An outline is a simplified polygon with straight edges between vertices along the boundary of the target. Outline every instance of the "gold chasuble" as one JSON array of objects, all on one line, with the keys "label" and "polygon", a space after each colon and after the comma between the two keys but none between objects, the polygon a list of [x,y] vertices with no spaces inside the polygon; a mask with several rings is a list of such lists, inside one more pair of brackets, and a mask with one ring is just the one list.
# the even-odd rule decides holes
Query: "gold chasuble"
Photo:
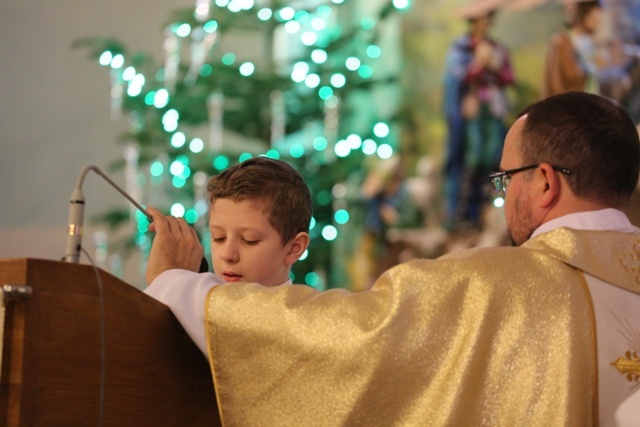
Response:
[{"label": "gold chasuble", "polygon": [[640,235],[597,231],[576,231],[563,228],[541,235],[518,248],[502,247],[460,251],[435,260],[414,260],[389,269],[369,291],[353,293],[337,289],[321,292],[306,286],[263,287],[256,284],[225,284],[212,288],[207,303],[207,339],[220,414],[224,426],[498,426],[587,426],[597,424],[597,374],[595,329],[591,299],[581,270],[636,293],[640,291]]}]

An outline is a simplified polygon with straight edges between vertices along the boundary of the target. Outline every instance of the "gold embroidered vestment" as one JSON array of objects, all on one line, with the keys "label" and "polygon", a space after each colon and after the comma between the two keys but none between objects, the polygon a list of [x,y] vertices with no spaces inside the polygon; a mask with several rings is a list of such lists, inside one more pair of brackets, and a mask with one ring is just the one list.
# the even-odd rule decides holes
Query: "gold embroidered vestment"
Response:
[{"label": "gold embroidered vestment", "polygon": [[434,260],[414,260],[388,270],[369,291],[353,293],[338,289],[320,292],[306,286],[283,286],[269,289],[255,284],[227,284],[213,287],[207,303],[207,338],[214,381],[223,426],[381,426],[472,425],[505,426],[593,425],[597,419],[595,335],[589,294],[579,269],[632,291],[640,272],[624,263],[640,240],[640,235],[609,232],[575,231],[562,228],[532,239],[520,248],[497,247],[462,251]]}]

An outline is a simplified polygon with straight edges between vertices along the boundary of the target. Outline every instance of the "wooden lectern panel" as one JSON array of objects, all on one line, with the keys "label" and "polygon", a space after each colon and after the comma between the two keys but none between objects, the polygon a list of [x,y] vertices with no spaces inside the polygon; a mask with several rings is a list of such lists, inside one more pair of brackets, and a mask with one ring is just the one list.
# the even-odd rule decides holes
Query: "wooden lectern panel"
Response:
[{"label": "wooden lectern panel", "polygon": [[[103,284],[104,322],[104,366],[102,362],[100,292],[95,272],[92,266],[31,259],[0,260],[0,284],[29,285],[32,289],[32,296],[23,300],[7,301],[3,338],[0,395],[0,426],[20,426],[220,426],[211,373],[206,359],[192,341],[166,306],[102,270],[98,270]],[[102,365],[104,369],[103,395],[101,391]]]}]

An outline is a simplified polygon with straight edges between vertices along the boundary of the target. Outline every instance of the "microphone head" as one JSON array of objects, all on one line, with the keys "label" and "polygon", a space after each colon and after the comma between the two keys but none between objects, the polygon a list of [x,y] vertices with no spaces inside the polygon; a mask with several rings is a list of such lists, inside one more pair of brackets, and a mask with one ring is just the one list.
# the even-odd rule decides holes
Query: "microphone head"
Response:
[{"label": "microphone head", "polygon": [[68,224],[68,231],[65,254],[65,262],[78,263],[80,257],[82,236],[83,232],[83,222],[85,201],[81,188],[76,188],[72,194],[70,201]]}]

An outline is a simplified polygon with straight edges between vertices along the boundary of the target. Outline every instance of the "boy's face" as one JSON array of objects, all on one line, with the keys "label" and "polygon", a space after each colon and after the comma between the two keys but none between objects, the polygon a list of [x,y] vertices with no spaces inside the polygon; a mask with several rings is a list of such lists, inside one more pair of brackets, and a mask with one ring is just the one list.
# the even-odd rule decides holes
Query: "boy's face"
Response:
[{"label": "boy's face", "polygon": [[209,228],[211,236],[211,249],[214,272],[228,282],[256,282],[266,286],[277,286],[288,280],[291,265],[298,259],[290,257],[291,242],[282,245],[281,237],[271,224],[261,204],[252,200],[237,202],[230,199],[217,199],[211,205],[209,215]]}]

